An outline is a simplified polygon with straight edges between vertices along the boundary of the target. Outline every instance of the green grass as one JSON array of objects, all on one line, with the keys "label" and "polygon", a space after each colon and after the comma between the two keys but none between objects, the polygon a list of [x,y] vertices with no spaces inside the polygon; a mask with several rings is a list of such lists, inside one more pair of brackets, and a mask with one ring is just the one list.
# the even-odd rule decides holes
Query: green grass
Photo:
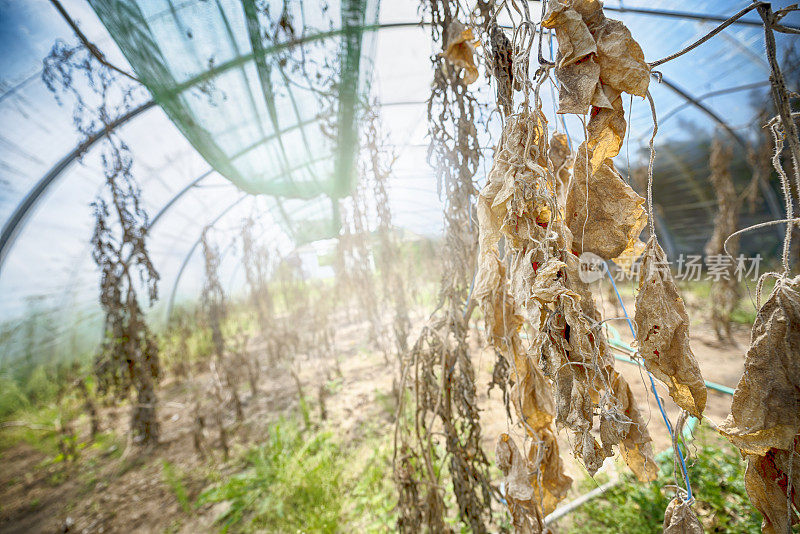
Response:
[{"label": "green grass", "polygon": [[[745,466],[736,449],[723,440],[704,431],[700,435],[696,446],[690,445],[692,453],[689,474],[696,500],[694,509],[707,532],[723,532],[733,534],[760,533],[761,516],[751,504],[745,491],[743,479]],[[640,484],[629,472],[622,475],[622,482],[599,497],[580,508],[569,517],[569,533],[587,533],[608,534],[622,532],[633,534],[661,533],[665,509],[675,492],[665,486],[674,485],[672,457],[659,459],[659,478],[651,484]],[[597,486],[598,482],[588,479],[582,485],[581,492],[589,491]]]},{"label": "green grass", "polygon": [[162,460],[162,477],[164,482],[174,495],[182,510],[187,513],[191,512],[191,506],[186,487],[183,481],[182,473],[166,460]]},{"label": "green grass", "polygon": [[30,403],[28,399],[15,380],[6,376],[0,376],[0,420],[3,420],[21,410],[28,407]]},{"label": "green grass", "polygon": [[[731,315],[731,322],[751,327],[757,314],[757,310],[754,305],[756,298],[756,283],[752,281],[748,280],[746,285],[743,281],[739,285],[740,293],[741,297]],[[685,281],[679,283],[681,291],[689,292],[696,298],[707,302],[710,297],[711,289],[711,282],[706,280],[698,281]],[[762,303],[764,302],[772,290],[775,284],[774,280],[770,278],[765,281],[762,292]],[[696,313],[689,313],[692,318],[703,322],[707,321],[707,317]]]},{"label": "green grass", "polygon": [[266,442],[244,453],[242,471],[220,481],[203,492],[198,499],[197,506],[212,503],[228,503],[227,511],[216,519],[221,531],[248,532],[264,531],[277,532],[324,532],[356,531],[379,532],[388,530],[395,524],[392,515],[393,492],[388,461],[388,442],[372,436],[359,445],[343,446],[331,432],[324,430],[302,431],[295,422],[281,421],[271,427]]}]

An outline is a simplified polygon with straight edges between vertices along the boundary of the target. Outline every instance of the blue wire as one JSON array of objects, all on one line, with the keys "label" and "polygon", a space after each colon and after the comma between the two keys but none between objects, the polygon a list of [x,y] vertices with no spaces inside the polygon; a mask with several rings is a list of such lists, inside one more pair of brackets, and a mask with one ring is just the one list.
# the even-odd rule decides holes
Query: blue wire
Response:
[{"label": "blue wire", "polygon": [[[651,384],[651,388],[656,399],[658,407],[664,422],[672,439],[674,440],[674,435],[672,427],[663,407],[657,391],[653,375],[649,371],[645,369],[648,375]],[[619,303],[623,311],[624,315],[634,339],[636,339],[636,334],[633,326],[615,282],[606,262],[606,272],[614,290]],[[691,500],[693,494],[685,462],[680,447],[675,448],[678,455],[683,476],[686,483],[687,495],[687,500]]]}]

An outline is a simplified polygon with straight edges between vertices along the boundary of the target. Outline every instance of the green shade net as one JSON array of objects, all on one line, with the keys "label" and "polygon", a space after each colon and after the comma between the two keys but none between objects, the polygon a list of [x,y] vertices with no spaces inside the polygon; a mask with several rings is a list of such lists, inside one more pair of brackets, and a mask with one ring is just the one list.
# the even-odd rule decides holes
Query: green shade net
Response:
[{"label": "green shade net", "polygon": [[[298,244],[339,235],[338,199],[349,195],[355,187],[359,105],[365,102],[371,73],[372,34],[364,31],[377,25],[378,0],[336,0],[326,6],[323,2],[293,2],[253,0],[90,0],[91,5],[126,57],[136,74],[181,132],[212,167],[246,193],[270,195],[276,199],[280,223]],[[284,200],[293,199],[289,208]]]}]

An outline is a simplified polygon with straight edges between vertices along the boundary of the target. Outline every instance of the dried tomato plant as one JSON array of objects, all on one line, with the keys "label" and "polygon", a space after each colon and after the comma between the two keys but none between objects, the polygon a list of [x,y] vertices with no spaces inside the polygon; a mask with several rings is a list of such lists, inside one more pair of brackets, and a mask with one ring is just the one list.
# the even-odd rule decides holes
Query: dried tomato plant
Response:
[{"label": "dried tomato plant", "polygon": [[372,192],[376,209],[377,221],[378,253],[375,258],[380,273],[384,301],[391,304],[394,310],[393,327],[396,348],[399,356],[408,350],[407,342],[410,326],[406,293],[406,285],[399,260],[399,244],[392,222],[392,216],[387,187],[398,154],[386,152],[387,139],[381,128],[380,114],[377,105],[373,105],[366,111],[363,130],[364,148],[367,160],[363,174],[372,178]]},{"label": "dried tomato plant", "polygon": [[[442,488],[452,483],[459,521],[474,532],[485,532],[492,517],[492,494],[487,459],[482,449],[474,370],[467,340],[470,318],[474,305],[468,298],[475,263],[476,241],[475,222],[471,216],[475,192],[474,179],[480,160],[478,126],[481,116],[477,101],[467,86],[477,79],[473,31],[458,19],[468,17],[454,0],[431,0],[422,4],[422,15],[430,18],[433,41],[442,44],[442,53],[432,57],[434,77],[428,111],[430,144],[427,155],[436,175],[440,193],[444,196],[445,235],[442,249],[443,273],[438,306],[402,363],[402,383],[395,436],[394,474],[399,493],[398,528],[404,532],[417,532],[424,528],[433,532],[450,532],[445,520],[447,511]],[[481,24],[489,23],[488,2],[478,2],[478,14]]]},{"label": "dried tomato plant", "polygon": [[[800,276],[791,277],[789,260],[793,229],[800,220],[795,215],[793,196],[800,192],[800,142],[783,74],[776,58],[774,31],[781,31],[780,18],[796,9],[796,5],[774,13],[767,4],[756,6],[764,22],[766,51],[771,70],[772,97],[778,114],[766,123],[773,136],[773,166],[781,180],[786,210],[786,219],[775,223],[787,223],[782,259],[782,272],[765,274],[759,281],[758,293],[766,276],[775,276],[776,285],[758,312],[751,333],[751,345],[745,356],[745,370],[735,391],[730,415],[719,427],[719,431],[738,447],[746,460],[745,487],[752,502],[763,515],[762,532],[770,534],[788,532],[800,521],[800,494],[797,489],[800,484]],[[788,143],[792,172],[787,172],[782,165],[780,156]],[[728,242],[749,228],[736,232],[727,238]]]},{"label": "dried tomato plant", "polygon": [[226,345],[225,336],[222,330],[223,324],[227,316],[227,309],[225,295],[219,279],[219,267],[220,257],[218,248],[209,241],[209,227],[203,230],[201,237],[206,276],[206,280],[201,295],[201,300],[211,334],[215,358],[212,362],[212,373],[215,377],[216,393],[222,403],[223,391],[227,391],[236,414],[237,421],[244,420],[243,406],[238,389],[238,378],[229,358],[226,358]]},{"label": "dried tomato plant", "polygon": [[251,304],[255,310],[259,320],[260,326],[263,332],[268,332],[274,311],[273,298],[269,286],[269,274],[270,253],[267,247],[259,243],[254,234],[254,228],[255,222],[252,216],[243,220],[241,232],[242,246],[242,263],[244,268],[246,281],[249,287]]},{"label": "dried tomato plant", "polygon": [[[628,383],[616,370],[590,287],[579,277],[579,254],[591,252],[605,260],[630,261],[645,249],[645,262],[663,254],[653,238],[646,248],[637,238],[647,223],[644,201],[622,178],[611,159],[619,153],[627,127],[622,104],[622,93],[646,96],[651,71],[638,44],[621,22],[604,17],[601,3],[592,0],[565,2],[547,2],[541,26],[554,30],[559,45],[554,65],[540,57],[535,85],[521,84],[523,99],[518,111],[508,115],[486,185],[478,198],[480,253],[474,297],[482,303],[490,342],[508,361],[508,385],[518,421],[511,434],[500,435],[496,450],[498,465],[505,473],[505,498],[518,532],[544,532],[544,519],[567,493],[571,480],[564,475],[554,430],[565,427],[572,432],[572,451],[592,475],[617,446],[625,462],[641,480],[653,480],[656,475],[649,435]],[[701,414],[705,404],[705,388],[696,363],[688,347],[688,318],[668,272],[659,279],[645,278],[637,302],[637,321],[645,362],[670,388],[676,402],[694,414]],[[559,81],[559,113],[590,114],[585,140],[573,158],[563,135],[549,136],[538,93],[552,70]],[[514,20],[513,60],[527,66],[536,38],[527,8],[513,5],[522,20]],[[658,332],[663,325],[652,323],[667,302],[671,321],[662,323],[670,337],[642,334],[647,328]],[[526,342],[521,335],[523,327],[529,332]],[[523,70],[512,65],[511,73]]]},{"label": "dried tomato plant", "polygon": [[160,374],[157,343],[146,322],[136,290],[145,285],[150,305],[157,299],[158,274],[150,258],[146,245],[148,218],[140,202],[141,189],[133,174],[133,157],[127,145],[109,125],[131,109],[138,87],[121,82],[117,69],[105,62],[96,47],[88,42],[72,47],[58,40],[44,61],[43,81],[61,103],[64,96],[70,97],[74,104],[73,121],[78,133],[88,139],[104,129],[101,145],[101,160],[104,176],[103,190],[92,204],[95,224],[92,240],[92,256],[100,271],[100,303],[105,315],[104,337],[95,362],[99,394],[111,393],[117,399],[127,399],[135,392],[131,405],[130,436],[135,444],[152,445],[158,442],[159,432],[155,386]]},{"label": "dried tomato plant", "polygon": [[[709,179],[714,189],[718,203],[718,210],[714,220],[714,227],[712,235],[704,249],[707,258],[727,254],[735,257],[739,252],[738,239],[728,241],[727,252],[723,247],[726,238],[736,231],[741,201],[736,191],[731,174],[729,163],[732,158],[732,149],[715,136],[712,142],[709,163],[711,173]],[[731,316],[742,295],[736,279],[734,262],[731,261],[725,270],[724,275],[713,281],[709,298],[711,309],[711,323],[719,341],[733,342],[731,330]]]}]

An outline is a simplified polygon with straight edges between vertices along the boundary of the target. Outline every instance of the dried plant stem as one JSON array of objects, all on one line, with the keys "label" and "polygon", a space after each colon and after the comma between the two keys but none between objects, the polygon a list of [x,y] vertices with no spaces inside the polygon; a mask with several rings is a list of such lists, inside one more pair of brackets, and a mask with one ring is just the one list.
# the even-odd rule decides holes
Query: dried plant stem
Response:
[{"label": "dried plant stem", "polygon": [[99,48],[89,40],[76,23],[68,13],[59,0],[50,0],[53,5],[62,16],[84,46],[101,64],[114,71],[124,76],[137,83],[141,84],[140,80],[134,76],[109,62]]}]

